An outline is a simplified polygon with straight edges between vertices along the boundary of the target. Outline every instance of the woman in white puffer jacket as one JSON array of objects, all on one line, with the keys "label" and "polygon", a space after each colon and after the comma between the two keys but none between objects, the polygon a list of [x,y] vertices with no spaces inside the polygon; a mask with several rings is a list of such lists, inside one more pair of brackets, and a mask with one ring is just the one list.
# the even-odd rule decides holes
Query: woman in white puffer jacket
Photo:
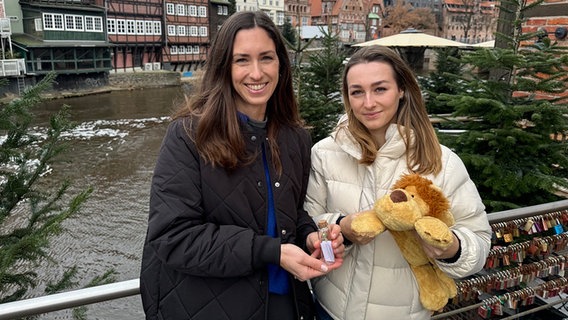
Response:
[{"label": "woman in white puffer jacket", "polygon": [[351,232],[350,223],[359,212],[370,209],[378,198],[386,194],[402,174],[419,173],[441,188],[451,204],[451,211],[455,219],[453,244],[445,251],[423,244],[425,251],[448,276],[458,279],[475,273],[482,269],[489,251],[491,231],[483,203],[461,159],[447,147],[440,145],[429,119],[418,84],[411,70],[395,51],[384,47],[374,46],[359,49],[345,66],[342,89],[346,113],[331,136],[320,141],[312,148],[312,166],[305,209],[317,220],[323,219],[340,225],[345,239],[353,242],[346,250],[342,267],[322,277],[311,280],[320,311],[318,319],[364,320],[389,319],[429,319],[432,313],[421,306],[416,282],[409,266],[389,232],[385,232],[372,239],[357,237]]}]

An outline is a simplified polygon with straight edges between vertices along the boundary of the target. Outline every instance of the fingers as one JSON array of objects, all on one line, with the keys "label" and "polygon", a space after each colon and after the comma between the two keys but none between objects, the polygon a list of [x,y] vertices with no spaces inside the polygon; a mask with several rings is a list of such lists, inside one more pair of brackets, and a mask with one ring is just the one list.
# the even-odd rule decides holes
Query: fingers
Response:
[{"label": "fingers", "polygon": [[324,275],[328,272],[341,266],[343,259],[338,256],[334,264],[328,265],[320,258],[321,254],[321,250],[319,248],[314,250],[311,255],[306,254],[303,250],[296,246],[291,244],[283,244],[281,247],[281,266],[293,275],[297,280],[303,281]]}]

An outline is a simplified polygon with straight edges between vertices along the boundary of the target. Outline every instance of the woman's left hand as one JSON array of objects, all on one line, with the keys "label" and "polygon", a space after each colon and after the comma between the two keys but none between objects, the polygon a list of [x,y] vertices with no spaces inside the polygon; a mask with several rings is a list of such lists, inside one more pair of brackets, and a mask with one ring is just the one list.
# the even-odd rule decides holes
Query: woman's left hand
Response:
[{"label": "woman's left hand", "polygon": [[453,239],[451,245],[444,249],[427,244],[416,232],[416,236],[422,245],[423,249],[425,253],[429,258],[436,259],[450,259],[456,255],[460,247],[460,242],[456,235],[452,231]]}]

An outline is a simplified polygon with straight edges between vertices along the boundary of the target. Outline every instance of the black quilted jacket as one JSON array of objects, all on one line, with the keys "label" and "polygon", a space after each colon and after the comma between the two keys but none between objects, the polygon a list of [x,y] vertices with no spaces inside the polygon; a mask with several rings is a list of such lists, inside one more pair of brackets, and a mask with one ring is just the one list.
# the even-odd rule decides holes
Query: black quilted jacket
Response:
[{"label": "black quilted jacket", "polygon": [[[266,133],[261,129],[243,128],[248,152],[259,155],[254,163],[233,173],[205,164],[198,154],[194,144],[187,135],[184,123],[189,119],[177,119],[170,124],[163,142],[155,169],[151,187],[149,222],[143,254],[140,283],[142,300],[147,319],[261,319],[265,320],[268,293],[266,263],[279,264],[281,243],[295,243],[304,249],[307,235],[316,230],[316,226],[303,207],[309,173],[311,140],[306,130],[283,128],[278,137],[283,168],[283,175],[279,178],[274,171],[270,172],[280,239],[266,236],[267,204],[267,192],[264,168],[260,151]],[[312,319],[311,297],[307,284],[291,279],[293,292],[296,296],[298,319]]]}]

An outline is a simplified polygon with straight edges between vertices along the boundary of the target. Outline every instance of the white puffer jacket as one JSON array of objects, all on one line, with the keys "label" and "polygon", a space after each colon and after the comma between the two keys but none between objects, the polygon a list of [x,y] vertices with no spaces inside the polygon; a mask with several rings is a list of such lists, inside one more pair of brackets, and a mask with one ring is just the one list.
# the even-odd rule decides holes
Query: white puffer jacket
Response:
[{"label": "white puffer jacket", "polygon": [[[390,233],[386,232],[381,234],[372,242],[366,245],[352,245],[347,248],[343,265],[325,276],[311,281],[318,300],[334,319],[348,320],[405,319],[430,319],[430,312],[423,308],[419,300],[417,285],[412,273]],[[405,144],[395,125],[391,125],[386,132],[386,143],[382,146],[374,163],[369,166],[358,164],[361,154],[360,148],[346,130],[340,130],[312,147],[312,166],[305,208],[316,221],[323,218],[334,224],[340,214],[347,214],[370,209],[378,198],[386,194],[401,175],[408,172],[405,156]],[[451,209],[456,222],[452,229],[461,242],[461,255],[455,263],[438,262],[440,269],[454,279],[461,278],[480,271],[483,267],[490,248],[491,231],[482,201],[474,184],[471,180],[461,159],[447,147],[442,146],[443,171],[436,176],[425,176],[442,189],[450,201]]]}]

